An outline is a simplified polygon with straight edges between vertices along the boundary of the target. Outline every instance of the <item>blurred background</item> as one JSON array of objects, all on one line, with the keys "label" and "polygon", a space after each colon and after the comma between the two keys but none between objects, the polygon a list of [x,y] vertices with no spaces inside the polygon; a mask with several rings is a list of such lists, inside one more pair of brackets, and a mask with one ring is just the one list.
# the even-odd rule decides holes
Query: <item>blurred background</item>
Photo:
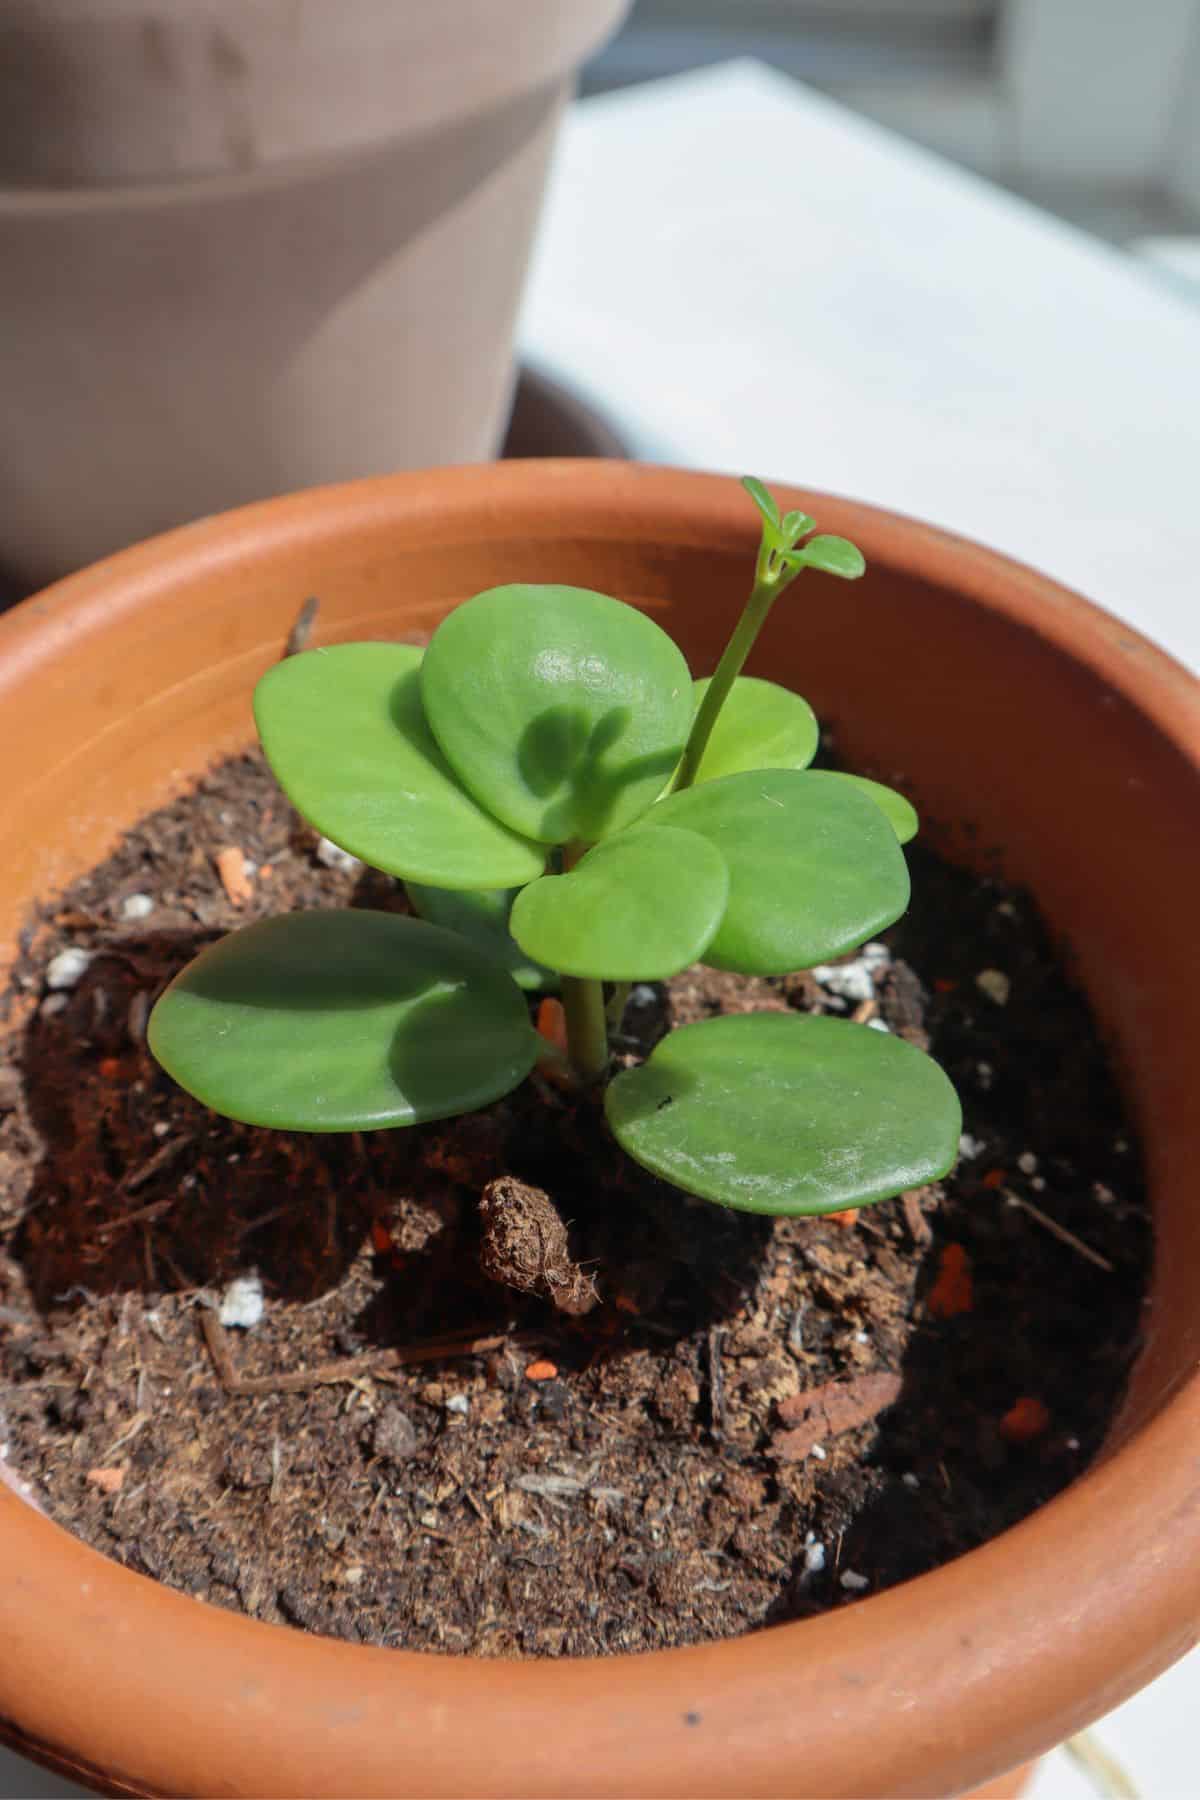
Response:
[{"label": "blurred background", "polygon": [[585,71],[584,93],[605,91],[743,56],[752,56],[1113,242],[1195,233],[1200,226],[1200,4],[1195,0],[1146,0],[1137,8],[1118,0],[638,0],[626,27]]}]

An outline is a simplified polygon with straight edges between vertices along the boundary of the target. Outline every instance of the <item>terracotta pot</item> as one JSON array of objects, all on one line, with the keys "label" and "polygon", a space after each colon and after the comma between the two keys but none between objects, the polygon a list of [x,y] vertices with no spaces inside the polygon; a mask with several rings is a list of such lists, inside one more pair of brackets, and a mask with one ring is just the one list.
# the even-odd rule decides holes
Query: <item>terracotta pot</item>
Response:
[{"label": "terracotta pot", "polygon": [[510,402],[514,321],[559,116],[582,62],[627,12],[629,0],[336,0],[17,0],[0,10],[0,560],[24,591],[152,533],[219,509],[315,483],[434,463],[485,460],[496,453]]},{"label": "terracotta pot", "polygon": [[[587,1663],[470,1661],[353,1647],[231,1616],[108,1563],[0,1487],[0,1714],[23,1742],[136,1792],[355,1795],[931,1796],[957,1793],[1054,1744],[1137,1688],[1196,1641],[1200,1601],[1200,1234],[1200,977],[1190,899],[1200,888],[1200,706],[1192,678],[1130,629],[1020,566],[929,528],[842,501],[791,493],[786,498],[864,545],[870,574],[852,588],[815,582],[771,626],[758,666],[809,695],[851,759],[904,779],[944,850],[999,859],[1011,877],[1030,884],[1071,950],[1114,1048],[1144,1141],[1160,1243],[1145,1346],[1103,1457],[1071,1488],[1021,1525],[937,1572],[824,1617],[701,1648]],[[73,578],[0,620],[0,760],[8,802],[0,826],[0,939],[11,944],[32,902],[106,854],[124,826],[252,736],[249,696],[307,595],[320,595],[325,641],[425,629],[473,590],[515,577],[592,585],[637,601],[674,631],[697,669],[708,669],[743,591],[755,536],[751,511],[733,481],[621,465],[564,461],[396,477],[263,504],[141,546]]]}]

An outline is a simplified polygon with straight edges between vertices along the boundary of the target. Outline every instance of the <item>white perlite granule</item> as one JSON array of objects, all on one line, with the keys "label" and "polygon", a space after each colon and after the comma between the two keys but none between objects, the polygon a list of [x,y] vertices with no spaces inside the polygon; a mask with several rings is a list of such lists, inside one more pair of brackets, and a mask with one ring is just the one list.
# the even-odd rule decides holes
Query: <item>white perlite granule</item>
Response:
[{"label": "white perlite granule", "polygon": [[327,838],[321,837],[317,845],[316,854],[318,861],[329,868],[349,873],[360,869],[363,865],[361,860],[335,844]]},{"label": "white perlite granule", "polygon": [[222,1326],[250,1330],[261,1321],[264,1311],[264,1295],[261,1279],[256,1272],[233,1278],[224,1291],[218,1310],[218,1319]]},{"label": "white perlite granule", "polygon": [[50,989],[58,991],[68,990],[78,983],[93,959],[93,953],[78,947],[70,947],[61,951],[51,959],[46,971],[46,983]]}]

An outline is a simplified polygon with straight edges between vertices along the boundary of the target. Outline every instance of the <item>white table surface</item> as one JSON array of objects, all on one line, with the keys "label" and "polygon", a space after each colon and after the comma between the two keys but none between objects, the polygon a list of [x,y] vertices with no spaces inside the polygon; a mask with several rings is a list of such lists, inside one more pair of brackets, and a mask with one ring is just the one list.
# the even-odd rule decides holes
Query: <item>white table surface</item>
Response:
[{"label": "white table surface", "polygon": [[1200,668],[1200,504],[1200,313],[1148,267],[758,64],[741,62],[589,100],[569,118],[524,311],[523,340],[528,355],[612,415],[638,454],[670,463],[785,479],[858,497],[952,528],[1023,559],[1126,617]]},{"label": "white table surface", "polygon": [[[522,339],[526,356],[609,414],[635,453],[649,459],[781,479],[858,496],[960,531],[1032,563],[1122,615],[1194,668],[1200,667],[1200,502],[1200,311],[1139,264],[758,65],[737,64],[584,102],[569,116],[524,312]],[[1096,1738],[1128,1768],[1145,1800],[1192,1800],[1200,1788],[1190,1726],[1200,1690],[1200,1651],[1100,1723]],[[67,1797],[84,1792],[0,1751],[0,1796]],[[1086,1800],[1096,1792],[1060,1750],[1042,1764],[1031,1800]]]}]

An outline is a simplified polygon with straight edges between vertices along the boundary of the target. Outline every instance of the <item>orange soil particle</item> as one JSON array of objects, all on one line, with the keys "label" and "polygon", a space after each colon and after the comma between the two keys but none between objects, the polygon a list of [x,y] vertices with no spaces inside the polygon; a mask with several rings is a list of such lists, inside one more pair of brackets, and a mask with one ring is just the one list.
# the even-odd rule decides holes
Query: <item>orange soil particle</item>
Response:
[{"label": "orange soil particle", "polygon": [[243,851],[238,846],[227,846],[216,853],[214,861],[221,883],[231,904],[236,907],[244,906],[253,896],[253,884],[247,869],[247,860]]},{"label": "orange soil particle", "polygon": [[541,1359],[531,1362],[524,1371],[526,1380],[537,1383],[554,1379],[558,1373],[557,1365],[546,1359]]},{"label": "orange soil particle", "polygon": [[1051,1422],[1049,1410],[1039,1398],[1024,1395],[1005,1413],[1000,1422],[1000,1434],[1008,1442],[1014,1444],[1026,1444],[1044,1435]]},{"label": "orange soil particle", "polygon": [[935,1318],[948,1319],[970,1312],[973,1305],[973,1286],[969,1258],[962,1244],[951,1243],[942,1251],[937,1277],[927,1297],[928,1310]]}]

